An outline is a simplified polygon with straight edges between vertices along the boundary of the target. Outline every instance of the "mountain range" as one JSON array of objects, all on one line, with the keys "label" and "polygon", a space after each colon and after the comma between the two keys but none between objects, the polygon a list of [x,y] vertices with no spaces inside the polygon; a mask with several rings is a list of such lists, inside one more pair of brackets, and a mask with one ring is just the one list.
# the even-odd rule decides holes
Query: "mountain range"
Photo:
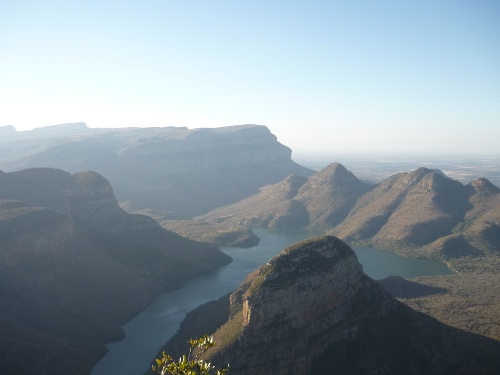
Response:
[{"label": "mountain range", "polygon": [[292,175],[276,184],[264,187],[258,193],[235,204],[219,208],[194,219],[213,223],[242,224],[259,227],[320,229],[349,242],[397,252],[403,255],[442,259],[472,255],[498,254],[500,250],[500,190],[486,179],[481,178],[464,185],[447,177],[440,171],[423,168],[394,175],[378,185],[370,185],[362,182],[340,164],[333,163],[309,178]]},{"label": "mountain range", "polygon": [[34,167],[50,167],[62,169],[72,173],[84,170],[93,170],[105,176],[111,183],[118,199],[131,213],[154,208],[164,219],[184,219],[205,213],[215,208],[237,202],[258,192],[260,187],[280,181],[292,173],[307,177],[315,172],[292,162],[290,149],[280,143],[267,127],[256,125],[243,125],[214,128],[188,129],[184,127],[91,129],[84,122],[51,126],[19,132],[12,126],[0,128],[0,169],[7,172]]},{"label": "mountain range", "polygon": [[216,245],[189,240],[164,229],[154,220],[148,216],[128,214],[120,208],[109,182],[97,172],[89,171],[72,174],[61,170],[49,168],[35,168],[8,173],[0,173],[0,374],[88,374],[96,362],[106,353],[105,344],[123,338],[123,332],[120,327],[142,310],[163,291],[173,289],[186,278],[231,262],[231,258],[220,251]]}]

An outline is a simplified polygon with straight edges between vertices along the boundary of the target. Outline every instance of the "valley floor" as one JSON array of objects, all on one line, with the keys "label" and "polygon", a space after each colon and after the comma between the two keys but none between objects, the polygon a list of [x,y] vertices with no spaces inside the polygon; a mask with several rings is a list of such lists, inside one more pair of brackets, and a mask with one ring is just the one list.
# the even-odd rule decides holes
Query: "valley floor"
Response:
[{"label": "valley floor", "polygon": [[459,258],[447,264],[459,273],[454,275],[419,277],[410,281],[435,289],[437,293],[414,293],[415,288],[400,288],[396,293],[391,291],[399,300],[414,309],[427,314],[446,324],[495,339],[500,341],[500,257],[491,256],[480,258]]}]

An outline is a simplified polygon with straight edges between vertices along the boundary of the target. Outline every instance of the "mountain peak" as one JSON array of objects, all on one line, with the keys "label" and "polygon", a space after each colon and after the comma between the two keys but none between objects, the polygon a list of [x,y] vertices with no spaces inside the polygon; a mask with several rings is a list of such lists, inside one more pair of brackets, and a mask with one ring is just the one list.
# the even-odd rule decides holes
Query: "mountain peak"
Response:
[{"label": "mountain peak", "polygon": [[335,162],[328,165],[319,172],[327,173],[338,174],[346,173],[350,173],[343,165],[337,162]]},{"label": "mountain peak", "polygon": [[280,254],[272,259],[265,265],[256,270],[251,278],[249,286],[243,297],[249,301],[253,300],[261,288],[274,288],[282,284],[287,284],[296,280],[313,275],[326,270],[347,257],[353,255],[351,249],[343,242],[336,237],[323,235],[306,240],[297,243],[284,249]]},{"label": "mountain peak", "polygon": [[[381,304],[376,303],[376,314],[383,314],[395,307],[390,295],[365,275],[355,253],[344,243],[334,236],[320,236],[296,244],[286,248],[282,253],[249,275],[240,287],[230,297],[233,312],[239,310],[215,335],[215,339],[223,350],[209,354],[215,361],[220,360],[230,364],[237,374],[267,373],[284,374],[292,373],[303,374],[307,373],[311,360],[324,350],[323,344],[337,340],[353,327],[347,327],[361,315],[375,313],[357,305],[358,298],[368,301],[379,299]],[[239,336],[228,334],[236,326],[240,326],[241,332]],[[257,342],[264,350],[255,350]],[[280,358],[279,362],[271,358]],[[275,343],[270,346],[266,343]]]},{"label": "mountain peak", "polygon": [[470,185],[477,189],[492,189],[496,191],[500,192],[500,189],[498,188],[489,181],[488,179],[484,178],[479,178],[475,180],[474,180],[469,183]]},{"label": "mountain peak", "polygon": [[434,171],[425,167],[420,167],[410,172],[409,175],[414,178],[418,180],[419,180],[425,176],[432,173],[436,173]]},{"label": "mountain peak", "polygon": [[324,185],[349,186],[350,189],[354,187],[353,184],[357,186],[362,186],[367,185],[362,182],[351,172],[345,168],[342,164],[336,162],[330,164],[309,178],[309,181],[314,185],[319,186],[318,184]]},{"label": "mountain peak", "polygon": [[70,176],[77,182],[80,187],[84,188],[93,189],[108,189],[112,193],[112,187],[108,180],[98,173],[94,171],[85,171],[83,172],[76,173]]}]

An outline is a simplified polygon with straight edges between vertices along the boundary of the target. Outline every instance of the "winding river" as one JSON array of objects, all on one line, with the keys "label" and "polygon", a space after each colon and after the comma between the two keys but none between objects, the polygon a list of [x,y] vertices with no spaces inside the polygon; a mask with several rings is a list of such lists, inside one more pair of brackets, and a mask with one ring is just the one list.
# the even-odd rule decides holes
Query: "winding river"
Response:
[{"label": "winding river", "polygon": [[[125,340],[108,344],[109,353],[93,368],[92,375],[107,375],[111,374],[130,375],[139,375],[145,372],[159,349],[164,344],[175,334],[183,318],[189,311],[206,302],[216,299],[237,288],[249,273],[278,254],[286,247],[296,242],[321,234],[317,232],[304,231],[278,232],[267,229],[254,229],[255,233],[261,240],[258,246],[248,249],[221,247],[221,249],[233,258],[233,262],[214,271],[192,279],[180,289],[162,294],[143,311],[123,327],[126,333]],[[393,275],[409,278],[420,276],[454,274],[444,263],[428,260],[407,258],[388,252],[376,249],[352,246],[366,274],[374,279],[378,279]]]}]

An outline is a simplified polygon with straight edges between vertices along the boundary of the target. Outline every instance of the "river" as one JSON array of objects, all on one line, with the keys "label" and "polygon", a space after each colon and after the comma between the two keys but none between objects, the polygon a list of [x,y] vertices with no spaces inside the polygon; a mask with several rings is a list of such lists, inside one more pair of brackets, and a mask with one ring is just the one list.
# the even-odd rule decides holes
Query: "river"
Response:
[{"label": "river", "polygon": [[[176,332],[185,315],[194,308],[211,300],[217,299],[238,287],[246,276],[255,269],[277,255],[287,246],[322,233],[306,231],[278,232],[267,229],[254,229],[255,233],[261,240],[258,246],[248,249],[221,247],[221,249],[233,258],[233,262],[214,271],[192,279],[180,289],[162,294],[143,311],[123,327],[127,336],[124,340],[108,344],[109,353],[94,367],[92,375],[142,375],[147,369],[160,347],[168,341]],[[429,260],[406,258],[383,250],[352,246],[366,274],[374,279],[378,279],[393,275],[409,278],[420,276],[454,274],[444,263]]]}]

